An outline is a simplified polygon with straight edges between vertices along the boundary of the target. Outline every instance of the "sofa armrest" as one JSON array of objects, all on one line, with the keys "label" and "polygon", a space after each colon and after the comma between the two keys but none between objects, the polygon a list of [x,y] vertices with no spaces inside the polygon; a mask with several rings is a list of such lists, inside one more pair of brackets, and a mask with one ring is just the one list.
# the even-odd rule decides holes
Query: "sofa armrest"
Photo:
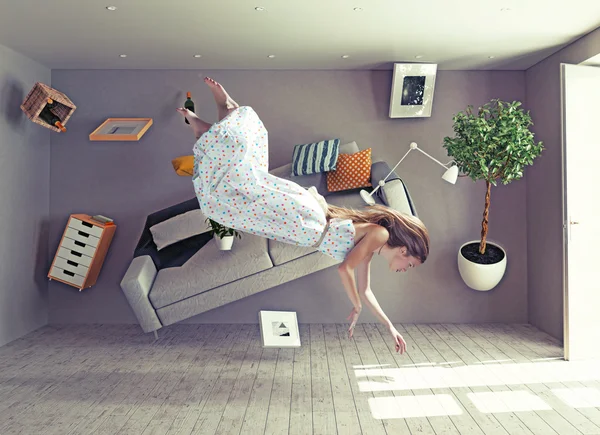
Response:
[{"label": "sofa armrest", "polygon": [[157,274],[157,270],[150,256],[144,255],[134,258],[122,280],[120,285],[144,332],[150,332],[161,328],[162,324],[159,319],[154,308],[151,303],[148,296],[152,287]]},{"label": "sofa armrest", "polygon": [[408,190],[402,179],[393,171],[390,175],[391,170],[388,164],[383,161],[373,162],[371,169],[371,182],[374,190],[378,185],[379,181],[384,179],[389,174],[384,186],[379,189],[375,194],[384,204],[396,210],[418,217],[416,208]]},{"label": "sofa armrest", "polygon": [[386,184],[380,188],[376,195],[379,194],[379,196],[386,205],[398,211],[418,217],[416,210],[407,188],[401,179],[396,179],[391,181],[386,181]]}]

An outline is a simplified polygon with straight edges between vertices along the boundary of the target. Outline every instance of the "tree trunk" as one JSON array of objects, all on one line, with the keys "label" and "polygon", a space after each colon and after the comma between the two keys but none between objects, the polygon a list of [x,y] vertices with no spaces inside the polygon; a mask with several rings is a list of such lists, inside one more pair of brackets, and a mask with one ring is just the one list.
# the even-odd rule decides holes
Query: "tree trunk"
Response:
[{"label": "tree trunk", "polygon": [[486,187],[487,187],[485,199],[485,207],[483,215],[482,227],[481,234],[481,240],[479,250],[479,252],[482,256],[485,252],[486,246],[486,241],[488,230],[488,219],[490,203],[491,182],[486,180]]}]

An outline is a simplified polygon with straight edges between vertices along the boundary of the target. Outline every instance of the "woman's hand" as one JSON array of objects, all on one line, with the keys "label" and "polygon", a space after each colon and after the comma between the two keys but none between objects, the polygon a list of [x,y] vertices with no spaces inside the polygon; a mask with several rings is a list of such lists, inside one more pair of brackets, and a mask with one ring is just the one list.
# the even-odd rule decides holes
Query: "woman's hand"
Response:
[{"label": "woman's hand", "polygon": [[397,353],[399,350],[402,355],[406,350],[406,343],[404,340],[402,335],[391,325],[390,325],[388,329],[390,333],[391,333],[395,343],[396,351]]},{"label": "woman's hand", "polygon": [[352,338],[353,334],[353,331],[356,324],[358,318],[362,310],[362,306],[357,307],[359,308],[354,307],[352,311],[348,317],[347,316],[347,320],[351,320],[351,324],[348,330],[349,334],[349,338]]}]

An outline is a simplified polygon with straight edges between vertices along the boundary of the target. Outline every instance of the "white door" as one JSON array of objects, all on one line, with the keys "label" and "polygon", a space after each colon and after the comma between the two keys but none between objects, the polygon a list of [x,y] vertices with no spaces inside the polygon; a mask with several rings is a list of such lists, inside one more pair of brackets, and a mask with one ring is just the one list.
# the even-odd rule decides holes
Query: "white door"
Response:
[{"label": "white door", "polygon": [[570,360],[595,359],[600,358],[600,198],[598,173],[600,173],[600,67],[561,64],[562,97],[563,177],[564,256],[564,335],[565,359]]}]

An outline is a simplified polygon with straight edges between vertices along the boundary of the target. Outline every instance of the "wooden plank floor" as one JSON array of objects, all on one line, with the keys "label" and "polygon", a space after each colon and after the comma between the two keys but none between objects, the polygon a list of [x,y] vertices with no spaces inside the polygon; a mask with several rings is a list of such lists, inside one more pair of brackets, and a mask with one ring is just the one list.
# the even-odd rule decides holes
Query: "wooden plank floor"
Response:
[{"label": "wooden plank floor", "polygon": [[0,434],[39,435],[138,434],[142,435],[235,434],[394,434],[600,434],[600,361],[564,362],[562,344],[529,324],[396,324],[408,344],[408,352],[400,356],[386,330],[380,324],[359,324],[352,339],[346,338],[347,324],[300,324],[302,347],[295,349],[262,349],[258,325],[202,325],[178,324],[161,329],[156,342],[152,334],[143,334],[138,325],[48,325],[0,348]]}]

